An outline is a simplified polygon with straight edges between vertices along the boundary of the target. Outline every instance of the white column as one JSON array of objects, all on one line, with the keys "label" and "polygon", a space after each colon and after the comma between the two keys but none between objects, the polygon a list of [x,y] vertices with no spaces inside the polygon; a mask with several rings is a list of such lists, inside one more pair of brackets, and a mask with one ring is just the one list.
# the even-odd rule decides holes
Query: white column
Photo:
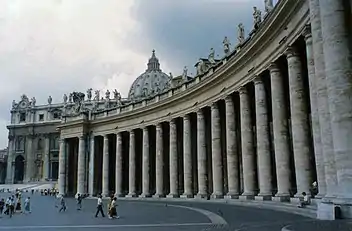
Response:
[{"label": "white column", "polygon": [[13,184],[14,181],[13,168],[12,162],[14,161],[14,153],[16,148],[15,141],[15,136],[9,135],[8,138],[8,146],[9,148],[7,162],[6,182],[6,184]]},{"label": "white column", "polygon": [[44,181],[47,179],[49,179],[50,160],[49,155],[50,157],[50,142],[49,135],[45,135],[45,142],[44,152],[43,169],[43,177],[42,177]]},{"label": "white column", "polygon": [[152,197],[162,197],[164,196],[163,181],[163,136],[162,124],[160,123],[156,125],[156,192],[154,196]]},{"label": "white column", "polygon": [[25,151],[26,159],[26,171],[25,173],[26,177],[26,181],[28,182],[32,181],[32,180],[34,176],[34,171],[36,167],[35,164],[35,156],[33,150],[33,142],[34,136],[32,135],[30,135],[26,137],[26,147]]},{"label": "white column", "polygon": [[310,195],[310,187],[312,183],[312,171],[310,161],[310,150],[311,152],[310,144],[309,129],[307,105],[306,104],[307,98],[304,90],[303,73],[302,65],[299,54],[294,47],[289,47],[285,52],[288,64],[288,72],[289,86],[290,100],[291,118],[292,138],[292,142],[294,155],[297,190],[296,197],[301,197],[303,191]]},{"label": "white column", "polygon": [[220,118],[218,106],[216,102],[211,105],[211,123],[212,153],[212,157],[213,189],[212,197],[215,198],[222,198],[223,196],[223,181],[222,166],[221,143],[220,139],[221,133]]},{"label": "white column", "polygon": [[188,198],[193,197],[192,176],[192,163],[191,142],[191,123],[190,116],[186,114],[183,118],[183,152],[184,172],[184,192],[182,196],[183,197]]},{"label": "white column", "polygon": [[149,149],[149,134],[148,127],[144,127],[143,130],[143,148],[142,153],[143,151],[142,174],[143,182],[142,189],[142,193],[141,197],[150,197],[150,171],[149,173],[150,165],[150,159],[149,154],[150,156]]},{"label": "white column", "polygon": [[129,192],[127,196],[128,197],[135,197],[136,195],[136,165],[135,158],[136,160],[135,145],[135,134],[134,130],[132,130],[130,131],[129,150]]},{"label": "white column", "polygon": [[239,194],[239,166],[237,145],[236,126],[236,120],[234,108],[234,104],[233,99],[231,95],[230,95],[225,98],[226,125],[226,133],[227,155],[227,162],[228,184],[228,189],[227,198],[238,198]]},{"label": "white column", "polygon": [[120,132],[116,134],[116,156],[115,175],[115,196],[117,197],[121,197],[123,196],[122,187],[123,178],[122,173],[123,169],[122,164],[123,160],[122,145],[122,132],[121,134]]},{"label": "white column", "polygon": [[242,87],[239,92],[240,96],[240,109],[241,133],[242,153],[243,171],[244,191],[240,198],[247,199],[254,199],[255,193],[256,174],[255,173],[255,160],[254,145],[251,115],[249,95],[248,94],[246,87]]},{"label": "white column", "polygon": [[[334,197],[337,187],[337,177],[335,160],[334,153],[333,136],[332,138],[331,118],[329,108],[329,102],[326,82],[325,67],[323,44],[322,32],[320,15],[319,4],[319,0],[309,0],[310,8],[310,14],[313,45],[316,85],[318,106],[320,126],[321,134],[322,150],[324,162],[324,167],[326,187],[326,193],[325,197]],[[318,182],[319,187],[320,182]]]},{"label": "white column", "polygon": [[285,201],[289,200],[290,196],[291,180],[290,157],[290,153],[288,133],[287,118],[286,106],[284,89],[283,84],[283,77],[281,72],[276,63],[272,63],[269,67],[270,74],[271,78],[271,100],[272,106],[273,128],[274,144],[274,148],[276,167],[277,185],[278,191],[273,200],[280,201]]},{"label": "white column", "polygon": [[88,189],[88,193],[91,197],[95,193],[94,190],[94,170],[95,164],[94,166],[95,160],[95,136],[92,134],[91,133],[90,140],[90,149],[89,166],[89,170]]},{"label": "white column", "polygon": [[103,149],[103,158],[102,177],[102,195],[103,197],[107,197],[110,196],[109,193],[109,138],[107,134],[105,136],[104,134]]},{"label": "white column", "polygon": [[325,178],[324,159],[322,150],[321,133],[319,117],[318,104],[316,83],[317,81],[315,75],[314,59],[313,54],[312,38],[310,25],[306,25],[306,27],[303,33],[305,37],[306,46],[307,64],[309,84],[310,99],[311,115],[311,119],[313,140],[315,160],[318,188],[319,194],[315,197],[322,198],[326,193],[326,183]]},{"label": "white column", "polygon": [[271,154],[270,145],[269,122],[268,115],[267,98],[264,84],[261,78],[259,76],[254,79],[255,97],[256,126],[257,156],[258,175],[259,181],[259,193],[256,199],[260,199],[265,200],[271,199],[272,193],[272,171]]},{"label": "white column", "polygon": [[[352,150],[352,144],[351,140],[352,134],[352,89],[351,76],[352,68],[350,38],[348,27],[350,27],[345,18],[346,12],[352,10],[344,6],[345,1],[339,0],[334,1],[326,0],[320,0],[320,11],[323,41],[323,46],[325,62],[325,67],[326,81],[329,99],[329,104],[335,157],[337,170],[338,188],[338,196],[344,198],[352,198],[352,160],[351,156]],[[352,214],[346,215],[351,219]]]},{"label": "white column", "polygon": [[207,187],[207,161],[206,150],[205,129],[205,124],[204,115],[202,109],[197,110],[197,163],[198,189],[197,198],[206,198],[208,194]]},{"label": "white column", "polygon": [[77,176],[77,194],[85,194],[85,187],[84,189],[85,181],[85,138],[83,135],[79,137],[79,142],[78,157]]},{"label": "white column", "polygon": [[65,195],[66,181],[66,140],[64,139],[60,139],[59,159],[59,169],[58,186],[59,194],[61,195]]},{"label": "white column", "polygon": [[177,144],[177,129],[176,122],[174,119],[170,121],[170,129],[169,150],[169,160],[170,180],[170,193],[166,196],[171,198],[178,197],[178,165]]}]

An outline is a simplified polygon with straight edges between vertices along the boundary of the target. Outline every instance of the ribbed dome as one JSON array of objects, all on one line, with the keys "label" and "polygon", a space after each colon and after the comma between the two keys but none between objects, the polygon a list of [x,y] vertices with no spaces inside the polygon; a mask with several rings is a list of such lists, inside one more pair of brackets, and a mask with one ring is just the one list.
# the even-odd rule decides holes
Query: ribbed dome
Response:
[{"label": "ribbed dome", "polygon": [[162,92],[170,88],[171,84],[172,77],[162,72],[160,68],[160,64],[158,59],[155,55],[155,50],[153,50],[152,55],[147,65],[148,66],[147,70],[136,79],[133,83],[130,89],[129,94],[129,99],[140,99],[147,98]]}]

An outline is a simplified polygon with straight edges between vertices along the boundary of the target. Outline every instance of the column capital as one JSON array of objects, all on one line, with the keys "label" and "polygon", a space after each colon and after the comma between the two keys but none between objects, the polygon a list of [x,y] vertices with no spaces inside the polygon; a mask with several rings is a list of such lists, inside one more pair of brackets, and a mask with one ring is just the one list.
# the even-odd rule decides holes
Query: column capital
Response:
[{"label": "column capital", "polygon": [[284,53],[287,57],[288,58],[299,56],[299,54],[296,48],[296,47],[293,46],[289,46]]},{"label": "column capital", "polygon": [[156,126],[156,130],[162,130],[162,124],[160,123],[158,123],[154,126]]},{"label": "column capital", "polygon": [[109,134],[104,134],[103,136],[104,140],[107,139],[108,140],[109,139],[108,135],[109,137]]},{"label": "column capital", "polygon": [[306,24],[306,25],[302,33],[302,34],[304,37],[306,42],[312,42],[312,41],[311,25],[310,24]]},{"label": "column capital", "polygon": [[248,92],[246,86],[243,86],[239,88],[239,94],[241,95],[248,94]]},{"label": "column capital", "polygon": [[86,136],[85,134],[82,134],[77,137],[81,140],[84,140]]},{"label": "column capital", "polygon": [[60,137],[59,140],[60,145],[61,143],[65,143],[66,142],[66,138],[64,138]]},{"label": "column capital", "polygon": [[28,137],[26,138],[33,139],[37,137],[37,135],[35,134],[30,134],[26,136]]},{"label": "column capital", "polygon": [[261,76],[255,76],[254,80],[253,78],[253,82],[255,85],[262,84],[263,84],[263,80]]},{"label": "column capital", "polygon": [[130,136],[134,136],[135,134],[135,133],[134,129],[133,129],[129,131],[130,135]]},{"label": "column capital", "polygon": [[226,95],[226,97],[224,99],[226,104],[231,103],[233,103],[233,99],[232,95]]},{"label": "column capital", "polygon": [[280,70],[277,64],[278,63],[273,62],[269,64],[271,65],[268,66],[268,71],[269,69],[270,73],[276,72],[280,72]]},{"label": "column capital", "polygon": [[143,132],[148,132],[148,126],[146,126],[142,128]]},{"label": "column capital", "polygon": [[203,110],[201,107],[200,109],[199,109],[196,111],[197,117],[204,117]]},{"label": "column capital", "polygon": [[211,105],[211,110],[218,109],[218,106],[217,102],[213,102]]},{"label": "column capital", "polygon": [[186,121],[190,120],[190,116],[191,115],[187,114],[183,116],[183,120]]},{"label": "column capital", "polygon": [[8,135],[8,139],[9,141],[13,141],[15,137],[14,135]]}]

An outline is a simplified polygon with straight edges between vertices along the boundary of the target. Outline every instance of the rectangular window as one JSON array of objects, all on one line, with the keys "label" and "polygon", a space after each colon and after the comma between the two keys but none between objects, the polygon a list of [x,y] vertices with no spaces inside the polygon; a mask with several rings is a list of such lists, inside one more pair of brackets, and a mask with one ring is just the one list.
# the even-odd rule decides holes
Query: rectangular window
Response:
[{"label": "rectangular window", "polygon": [[39,121],[44,121],[44,114],[39,114]]},{"label": "rectangular window", "polygon": [[26,120],[26,114],[23,112],[21,112],[20,115],[20,122],[25,122]]}]

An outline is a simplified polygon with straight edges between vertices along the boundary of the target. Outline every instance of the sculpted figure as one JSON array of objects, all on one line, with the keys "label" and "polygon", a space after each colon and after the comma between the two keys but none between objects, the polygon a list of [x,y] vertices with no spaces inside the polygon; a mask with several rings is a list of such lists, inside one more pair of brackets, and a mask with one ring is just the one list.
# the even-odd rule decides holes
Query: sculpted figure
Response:
[{"label": "sculpted figure", "polygon": [[231,44],[226,35],[223,41],[224,52],[226,55],[230,52],[230,48]]},{"label": "sculpted figure", "polygon": [[70,93],[69,96],[69,103],[72,103],[73,101],[73,93]]},{"label": "sculpted figure", "polygon": [[257,7],[253,7],[253,15],[254,25],[254,29],[258,29],[259,25],[260,24],[262,19],[261,16],[261,12],[258,8],[257,10]]},{"label": "sculpted figure", "polygon": [[87,91],[87,95],[88,101],[91,101],[92,95],[92,88],[89,88]]},{"label": "sculpted figure", "polygon": [[95,101],[99,101],[100,99],[100,91],[99,90],[95,90],[95,95],[94,99]]},{"label": "sculpted figure", "polygon": [[12,108],[15,108],[17,105],[16,101],[14,99],[12,102]]},{"label": "sculpted figure", "polygon": [[66,104],[68,99],[67,95],[65,93],[63,96],[63,100],[64,104]]},{"label": "sculpted figure", "polygon": [[173,75],[170,71],[169,75],[171,79],[173,79]]},{"label": "sculpted figure", "polygon": [[52,103],[52,97],[50,95],[48,98],[48,104],[51,105]]},{"label": "sculpted figure", "polygon": [[273,9],[273,0],[267,0],[263,1],[265,2],[265,12],[268,13]]},{"label": "sculpted figure", "polygon": [[197,75],[200,75],[204,73],[205,69],[205,64],[203,60],[201,59],[199,59],[199,62],[197,66]]},{"label": "sculpted figure", "polygon": [[215,63],[215,51],[212,47],[210,50],[210,53],[208,57],[209,62],[213,64]]},{"label": "sculpted figure", "polygon": [[245,38],[244,35],[245,37],[245,32],[244,27],[242,23],[241,22],[238,26],[238,42],[241,43],[243,42]]},{"label": "sculpted figure", "polygon": [[33,107],[36,105],[36,98],[34,97],[31,98],[31,103]]},{"label": "sculpted figure", "polygon": [[105,98],[108,102],[110,99],[110,92],[108,89],[105,94]]},{"label": "sculpted figure", "polygon": [[188,76],[188,72],[187,74],[188,71],[187,66],[184,66],[183,72],[183,76],[182,74],[183,78],[187,78]]}]

